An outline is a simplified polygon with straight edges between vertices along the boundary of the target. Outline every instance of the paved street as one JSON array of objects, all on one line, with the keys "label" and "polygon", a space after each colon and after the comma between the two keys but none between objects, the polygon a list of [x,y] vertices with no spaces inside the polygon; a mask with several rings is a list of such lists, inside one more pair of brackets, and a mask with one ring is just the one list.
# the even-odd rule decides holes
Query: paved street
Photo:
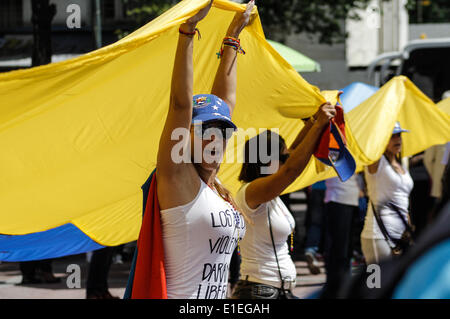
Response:
[{"label": "paved street", "polygon": [[[77,255],[58,259],[53,262],[53,268],[56,277],[60,277],[62,281],[56,284],[47,284],[19,285],[22,278],[18,263],[4,263],[0,264],[0,299],[81,299],[85,298],[85,285],[87,277],[87,264],[84,255]],[[306,297],[313,292],[321,288],[325,280],[324,268],[322,266],[322,273],[318,275],[312,275],[310,274],[305,262],[297,261],[298,282],[294,294],[302,298]],[[129,261],[122,264],[113,264],[110,271],[109,281],[110,291],[113,295],[122,297],[126,287],[130,265]],[[71,289],[67,288],[67,280],[68,273],[66,273],[67,266],[71,264],[78,264],[81,268],[81,289]]]}]

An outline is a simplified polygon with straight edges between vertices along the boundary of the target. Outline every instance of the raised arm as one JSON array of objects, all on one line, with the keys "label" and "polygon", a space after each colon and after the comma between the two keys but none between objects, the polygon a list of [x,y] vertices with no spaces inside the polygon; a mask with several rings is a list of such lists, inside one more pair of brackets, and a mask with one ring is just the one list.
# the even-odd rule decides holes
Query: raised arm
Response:
[{"label": "raised arm", "polygon": [[[237,51],[233,48],[229,46],[224,46],[219,66],[216,74],[211,93],[219,97],[225,101],[230,108],[230,115],[233,111],[236,103],[236,90],[237,82],[236,78],[237,58]],[[227,31],[226,36],[239,39],[240,33],[249,22],[250,20],[251,12],[254,6],[254,0],[252,0],[248,3],[245,11],[236,13]]]},{"label": "raised arm", "polygon": [[314,118],[314,116],[306,121],[304,124],[304,126],[296,137],[296,138],[289,148],[289,152],[290,152],[294,151],[297,147],[304,139],[311,128],[312,128],[314,121],[316,121],[317,117],[316,114]]},{"label": "raised arm", "polygon": [[[172,203],[169,198],[175,198],[175,196],[168,196],[175,186],[181,183],[174,183],[175,180],[181,181],[185,184],[186,188],[193,188],[194,192],[199,188],[200,183],[196,177],[195,168],[190,163],[178,163],[172,159],[172,148],[181,141],[172,139],[172,134],[176,129],[180,129],[187,133],[191,124],[192,115],[193,79],[193,45],[195,29],[198,22],[206,16],[213,2],[212,0],[208,5],[180,26],[180,30],[173,69],[170,96],[170,101],[169,108],[164,127],[160,139],[157,158],[156,171],[158,182],[158,195],[161,207],[163,209],[180,203]],[[181,193],[176,197],[182,201],[186,200],[185,196],[190,197],[190,193],[188,194]],[[183,139],[188,140],[187,135]]]},{"label": "raised arm", "polygon": [[245,196],[248,206],[253,209],[261,204],[271,200],[278,196],[302,173],[309,161],[318,143],[323,131],[331,118],[335,116],[335,108],[329,103],[325,103],[320,108],[318,114],[317,119],[308,130],[305,136],[295,149],[292,150],[289,157],[276,173],[268,176],[258,178],[250,183],[247,187]]}]

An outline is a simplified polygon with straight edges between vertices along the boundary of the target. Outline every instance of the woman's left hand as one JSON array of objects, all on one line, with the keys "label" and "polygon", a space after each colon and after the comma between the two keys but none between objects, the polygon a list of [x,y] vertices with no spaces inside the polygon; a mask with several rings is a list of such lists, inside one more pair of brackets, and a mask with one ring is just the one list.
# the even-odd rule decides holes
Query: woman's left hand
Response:
[{"label": "woman's left hand", "polygon": [[246,10],[243,12],[237,12],[234,17],[228,29],[227,35],[237,38],[238,38],[241,32],[249,23],[251,17],[251,13],[253,9],[256,0],[252,0],[247,3]]},{"label": "woman's left hand", "polygon": [[330,103],[331,102],[326,102],[321,105],[319,109],[314,116],[315,120],[316,119],[320,125],[325,125],[336,115],[336,111],[335,106]]}]

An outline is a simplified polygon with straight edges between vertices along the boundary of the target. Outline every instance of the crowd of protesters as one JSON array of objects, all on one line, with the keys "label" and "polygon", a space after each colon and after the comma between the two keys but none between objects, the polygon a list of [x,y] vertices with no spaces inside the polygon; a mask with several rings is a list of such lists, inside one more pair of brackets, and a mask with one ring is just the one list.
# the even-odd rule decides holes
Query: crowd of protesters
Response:
[{"label": "crowd of protesters", "polygon": [[[172,79],[170,105],[160,142],[155,174],[160,211],[164,252],[167,298],[178,298],[293,299],[297,273],[292,253],[295,219],[288,208],[279,197],[302,173],[313,155],[322,132],[336,114],[336,107],[328,102],[321,105],[316,113],[305,121],[294,142],[288,146],[282,136],[268,130],[247,141],[244,152],[245,158],[239,178],[243,185],[234,197],[218,180],[217,175],[227,142],[211,148],[221,137],[225,142],[229,136],[226,130],[237,128],[231,119],[236,100],[237,65],[242,48],[238,39],[241,32],[249,22],[254,1],[249,1],[245,12],[236,14],[224,36],[219,65],[211,93],[193,96],[193,37],[197,32],[197,23],[207,15],[212,2],[180,26]],[[414,183],[408,168],[408,160],[402,157],[402,135],[409,133],[397,121],[383,156],[343,183],[338,177],[314,184],[308,191],[308,212],[304,257],[312,274],[321,274],[321,260],[325,262],[326,283],[319,296],[323,298],[345,297],[345,288],[351,282],[352,260],[368,265],[400,260],[421,243],[409,214],[410,196]],[[449,196],[448,177],[449,170],[444,145],[425,151],[424,162],[432,180],[430,211],[426,212],[428,227],[435,227],[435,221],[447,213],[443,210]],[[107,278],[113,255],[113,248],[105,248],[94,253],[90,262],[87,298],[102,299],[114,298],[108,291]],[[209,158],[199,161],[176,163],[170,159],[175,142],[171,137],[173,130],[181,127],[188,131],[191,146],[197,143]],[[21,264],[24,284],[53,283],[59,280],[53,276],[50,261]],[[268,163],[259,158],[252,162],[250,144],[270,146],[275,138],[276,149],[270,149],[271,158]],[[232,281],[232,291],[227,291],[229,277]],[[427,225],[417,225],[426,232]]]}]

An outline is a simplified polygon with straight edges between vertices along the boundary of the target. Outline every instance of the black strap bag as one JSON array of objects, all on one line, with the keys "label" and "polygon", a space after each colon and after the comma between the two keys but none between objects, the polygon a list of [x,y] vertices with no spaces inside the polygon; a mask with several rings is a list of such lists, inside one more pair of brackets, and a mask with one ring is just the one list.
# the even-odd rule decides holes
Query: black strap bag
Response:
[{"label": "black strap bag", "polygon": [[[379,213],[376,209],[372,201],[370,201],[375,218],[380,229],[388,244],[391,249],[393,255],[396,256],[402,255],[408,248],[414,244],[414,231],[412,226],[406,221],[404,217],[401,213],[399,207],[392,203],[387,203],[386,206],[392,209],[402,221],[405,227],[405,230],[402,235],[400,239],[392,238],[386,228]],[[391,245],[392,242],[395,245]]]},{"label": "black strap bag", "polygon": [[290,290],[290,287],[286,289],[286,283],[281,273],[281,269],[280,268],[275,246],[272,229],[270,214],[270,210],[269,208],[267,209],[268,217],[269,227],[272,244],[277,264],[279,276],[281,281],[281,287],[279,290],[279,294],[277,299],[298,299],[298,298],[294,296]]}]

